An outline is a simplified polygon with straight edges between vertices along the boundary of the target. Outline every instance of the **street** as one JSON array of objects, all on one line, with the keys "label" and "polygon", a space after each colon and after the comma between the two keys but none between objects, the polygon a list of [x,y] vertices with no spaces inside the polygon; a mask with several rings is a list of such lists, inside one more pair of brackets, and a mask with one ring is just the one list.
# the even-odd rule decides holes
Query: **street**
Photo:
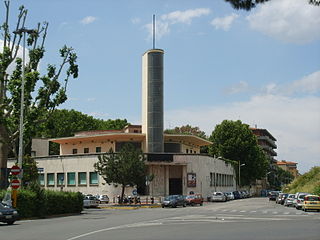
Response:
[{"label": "street", "polygon": [[298,239],[309,239],[320,240],[320,212],[305,212],[285,207],[265,198],[251,198],[221,203],[206,203],[202,206],[182,208],[159,208],[130,210],[108,209],[87,209],[80,215],[43,219],[18,221],[13,225],[0,224],[0,239],[22,240],[74,240],[93,239],[97,240],[104,239],[198,239]]}]

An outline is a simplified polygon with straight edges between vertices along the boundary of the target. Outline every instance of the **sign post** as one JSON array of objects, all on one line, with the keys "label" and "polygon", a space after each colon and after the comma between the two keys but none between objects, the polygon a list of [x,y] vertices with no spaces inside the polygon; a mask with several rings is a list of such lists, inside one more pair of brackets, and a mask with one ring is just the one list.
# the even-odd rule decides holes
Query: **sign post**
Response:
[{"label": "sign post", "polygon": [[15,209],[17,205],[17,190],[20,186],[20,181],[18,179],[14,179],[11,181],[12,195],[12,204]]}]

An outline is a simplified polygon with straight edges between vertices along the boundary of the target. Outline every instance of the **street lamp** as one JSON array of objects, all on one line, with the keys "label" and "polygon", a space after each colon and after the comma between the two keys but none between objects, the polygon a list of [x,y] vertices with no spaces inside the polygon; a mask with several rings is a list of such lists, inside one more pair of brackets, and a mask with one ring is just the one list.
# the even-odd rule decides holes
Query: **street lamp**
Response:
[{"label": "street lamp", "polygon": [[240,173],[240,168],[243,166],[245,166],[245,164],[240,164],[240,160],[238,164],[239,168],[238,172],[239,176],[239,191],[241,187]]},{"label": "street lamp", "polygon": [[[19,35],[23,34],[23,49],[22,68],[22,76],[21,91],[20,110],[20,114],[19,133],[19,143],[18,162],[18,166],[22,169],[23,148],[23,134],[24,108],[24,100],[25,80],[25,51],[26,37],[26,33],[30,34],[35,33],[37,33],[37,31],[33,29],[20,28],[13,32],[15,34],[19,34]],[[22,170],[20,174],[20,179],[22,179]]]}]

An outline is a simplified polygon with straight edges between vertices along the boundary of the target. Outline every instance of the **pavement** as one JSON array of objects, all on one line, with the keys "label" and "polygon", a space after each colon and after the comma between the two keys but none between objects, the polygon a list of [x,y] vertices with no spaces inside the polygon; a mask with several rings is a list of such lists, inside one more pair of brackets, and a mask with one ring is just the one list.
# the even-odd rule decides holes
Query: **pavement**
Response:
[{"label": "pavement", "polygon": [[101,204],[97,207],[100,209],[111,209],[128,210],[133,210],[143,208],[160,208],[161,206],[160,202],[155,204],[121,204]]}]

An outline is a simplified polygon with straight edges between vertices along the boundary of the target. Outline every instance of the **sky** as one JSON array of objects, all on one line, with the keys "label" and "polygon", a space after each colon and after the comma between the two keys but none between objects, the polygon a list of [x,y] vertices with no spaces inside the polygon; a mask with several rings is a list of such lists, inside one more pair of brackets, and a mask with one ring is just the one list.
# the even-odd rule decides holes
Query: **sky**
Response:
[{"label": "sky", "polygon": [[[73,109],[101,119],[126,119],[133,124],[141,124],[141,58],[143,53],[152,47],[152,15],[156,14],[156,48],[164,49],[164,77],[165,129],[188,124],[198,127],[210,136],[216,125],[225,120],[240,120],[252,127],[265,128],[277,139],[277,160],[296,161],[301,174],[320,164],[320,8],[308,4],[308,0],[272,0],[250,11],[236,10],[223,0],[92,0],[88,1],[82,0],[11,0],[11,22],[15,23],[19,5],[23,5],[28,9],[27,28],[34,28],[38,22],[49,21],[45,56],[40,65],[40,71],[44,72],[48,64],[59,64],[59,49],[65,44],[74,48],[78,56],[79,77],[68,84],[68,100],[60,108]],[[4,2],[1,3],[0,12],[4,13]],[[2,23],[4,14],[0,14]]]}]

